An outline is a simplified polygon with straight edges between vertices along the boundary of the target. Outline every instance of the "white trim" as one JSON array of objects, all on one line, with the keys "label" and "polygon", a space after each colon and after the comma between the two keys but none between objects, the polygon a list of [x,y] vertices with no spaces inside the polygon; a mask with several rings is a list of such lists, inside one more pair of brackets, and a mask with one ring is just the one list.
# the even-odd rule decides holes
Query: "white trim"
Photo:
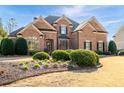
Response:
[{"label": "white trim", "polygon": [[59,18],[53,23],[57,23],[59,20],[64,19],[71,24],[73,23],[69,20],[68,19],[66,16],[63,16]]},{"label": "white trim", "polygon": [[73,31],[75,31],[80,30],[84,28],[85,26],[89,25],[92,29],[96,30],[89,22],[85,22],[87,23],[81,24]]},{"label": "white trim", "polygon": [[95,28],[91,25],[90,21],[95,21],[100,27],[101,29],[102,27],[103,31],[107,31],[106,30],[97,20],[94,16],[92,17],[88,20],[85,21],[78,25],[78,27],[73,31],[75,31],[79,30],[83,28],[88,24],[90,24],[90,25],[95,31]]},{"label": "white trim", "polygon": [[40,31],[31,23],[32,24],[29,24],[23,29],[17,33],[17,35],[23,32],[29,27],[32,26],[35,30],[36,28],[36,30],[40,35],[42,35],[40,34],[45,35]]},{"label": "white trim", "polygon": [[52,25],[47,22],[44,18],[40,16],[40,17],[35,20],[34,20],[33,24],[40,20],[43,20],[51,29],[56,30]]},{"label": "white trim", "polygon": [[89,40],[84,40],[87,42],[92,42]]},{"label": "white trim", "polygon": [[98,42],[102,43],[104,42],[100,40]]},{"label": "white trim", "polygon": [[91,17],[89,21],[95,21],[97,24],[98,22],[98,24],[100,27],[101,29],[102,27],[103,31],[107,31],[103,26],[96,18],[94,15],[93,17]]}]

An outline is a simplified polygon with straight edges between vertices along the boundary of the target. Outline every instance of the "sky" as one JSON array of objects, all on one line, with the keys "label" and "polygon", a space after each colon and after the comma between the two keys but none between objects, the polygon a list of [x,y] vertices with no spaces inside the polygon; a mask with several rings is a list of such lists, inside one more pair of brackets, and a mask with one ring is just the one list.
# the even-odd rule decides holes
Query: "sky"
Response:
[{"label": "sky", "polygon": [[20,27],[24,26],[31,22],[32,22],[34,17],[42,16],[45,17],[50,15],[59,16],[65,15],[66,16],[80,23],[92,17],[93,16],[95,16],[100,23],[105,27],[108,32],[108,40],[111,40],[113,36],[118,30],[123,24],[124,26],[124,6],[120,5],[119,6],[115,5],[96,5],[38,5],[15,5],[17,6],[11,5],[6,6],[4,5],[0,5],[0,19],[1,17],[4,25],[5,27],[7,23],[7,22],[10,18],[14,18],[15,19],[17,23],[17,27],[15,29],[19,28]]}]

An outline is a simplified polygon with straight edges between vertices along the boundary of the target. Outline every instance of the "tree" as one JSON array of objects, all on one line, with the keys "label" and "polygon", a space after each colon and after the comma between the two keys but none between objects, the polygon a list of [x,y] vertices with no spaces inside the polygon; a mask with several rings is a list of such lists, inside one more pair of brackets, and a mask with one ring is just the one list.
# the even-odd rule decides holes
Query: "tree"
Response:
[{"label": "tree", "polygon": [[12,40],[8,38],[4,38],[6,39],[3,39],[1,46],[1,54],[6,55],[13,55],[14,53],[14,44]]},{"label": "tree", "polygon": [[14,30],[17,25],[17,23],[15,19],[14,18],[10,18],[7,23],[6,30],[7,30],[9,34]]},{"label": "tree", "polygon": [[0,17],[0,40],[6,37],[7,37],[7,33],[4,28],[2,23],[2,19]]},{"label": "tree", "polygon": [[28,51],[28,48],[26,40],[24,38],[20,37],[21,38],[17,38],[15,44],[15,53],[18,55],[26,55]]},{"label": "tree", "polygon": [[109,43],[108,50],[109,52],[110,50],[111,54],[116,54],[117,52],[117,47],[114,41],[111,40]]}]

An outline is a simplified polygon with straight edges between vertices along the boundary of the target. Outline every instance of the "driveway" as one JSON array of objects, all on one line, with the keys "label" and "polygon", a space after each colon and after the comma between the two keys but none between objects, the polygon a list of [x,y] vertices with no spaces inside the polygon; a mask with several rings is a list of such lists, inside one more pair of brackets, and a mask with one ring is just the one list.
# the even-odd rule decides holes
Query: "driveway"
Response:
[{"label": "driveway", "polygon": [[26,61],[32,60],[33,59],[29,56],[18,56],[14,57],[16,56],[12,56],[10,57],[0,57],[0,62],[13,62]]},{"label": "driveway", "polygon": [[81,86],[90,87],[88,86],[93,87],[124,87],[124,57],[118,56],[114,56],[116,57],[109,57],[101,58],[100,61],[103,65],[103,67],[98,69],[81,70],[75,71],[70,71],[54,73],[46,74],[39,76],[29,78],[17,81],[11,84],[5,86],[11,87],[14,86],[24,87],[25,86],[36,86],[34,87],[40,86],[44,86],[51,87],[49,86],[60,87],[78,87],[83,87]]}]

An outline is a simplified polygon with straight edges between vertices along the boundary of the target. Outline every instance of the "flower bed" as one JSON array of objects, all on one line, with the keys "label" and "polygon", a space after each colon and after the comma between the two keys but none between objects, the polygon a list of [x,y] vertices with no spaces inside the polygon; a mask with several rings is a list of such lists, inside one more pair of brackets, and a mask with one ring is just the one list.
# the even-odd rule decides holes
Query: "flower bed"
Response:
[{"label": "flower bed", "polygon": [[[100,65],[98,59],[100,58],[98,57],[97,59],[97,55],[94,52],[85,50],[74,50],[76,51],[72,51],[69,55],[67,52],[60,51],[59,50],[59,54],[57,54],[57,56],[60,55],[65,55],[61,53],[63,53],[68,54],[70,58],[70,61],[69,58],[66,62],[65,58],[67,57],[63,56],[62,58],[60,57],[61,60],[58,60],[56,57],[54,59],[50,59],[50,56],[47,54],[43,52],[40,52],[34,55],[33,58],[34,60],[29,61],[25,61],[10,63],[8,62],[4,63],[0,63],[0,68],[4,68],[6,69],[1,71],[3,72],[0,74],[0,85],[2,85],[10,83],[15,81],[21,79],[34,76],[40,75],[46,73],[56,72],[61,71],[74,70],[79,69],[77,70],[84,68],[88,66],[89,67],[93,67],[97,68],[101,67],[101,63]],[[78,64],[78,60],[79,61],[80,64]],[[92,60],[90,59],[92,56]],[[76,59],[80,59],[80,62],[79,60]],[[79,51],[81,53],[78,53]],[[55,52],[55,56],[56,56],[56,54]],[[57,53],[58,51],[56,51]],[[83,57],[82,55],[83,53]],[[78,54],[78,57],[77,55]],[[95,63],[92,63],[93,62]]]}]

